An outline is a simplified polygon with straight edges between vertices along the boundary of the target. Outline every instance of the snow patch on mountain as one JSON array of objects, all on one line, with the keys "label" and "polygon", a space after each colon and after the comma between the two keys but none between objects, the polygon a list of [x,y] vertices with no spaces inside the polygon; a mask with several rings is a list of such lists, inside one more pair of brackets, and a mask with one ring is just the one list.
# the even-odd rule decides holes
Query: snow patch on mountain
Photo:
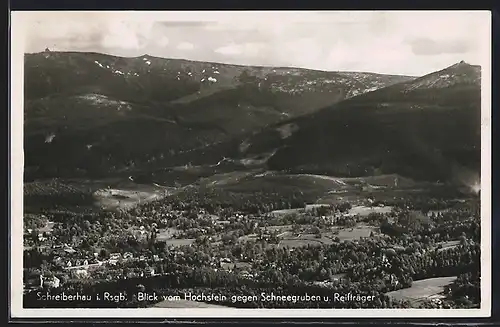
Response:
[{"label": "snow patch on mountain", "polygon": [[54,139],[56,135],[55,133],[50,133],[52,134],[47,135],[45,139],[45,143],[52,143],[52,142]]},{"label": "snow patch on mountain", "polygon": [[281,139],[285,139],[290,137],[291,136],[297,131],[299,130],[298,124],[290,123],[281,126],[275,129],[280,133],[280,135]]},{"label": "snow patch on mountain", "polygon": [[88,94],[77,96],[77,99],[90,102],[90,103],[94,105],[107,106],[112,106],[117,107],[117,110],[126,109],[126,110],[130,110],[132,109],[129,103],[112,99],[104,95],[90,93],[92,94]]}]

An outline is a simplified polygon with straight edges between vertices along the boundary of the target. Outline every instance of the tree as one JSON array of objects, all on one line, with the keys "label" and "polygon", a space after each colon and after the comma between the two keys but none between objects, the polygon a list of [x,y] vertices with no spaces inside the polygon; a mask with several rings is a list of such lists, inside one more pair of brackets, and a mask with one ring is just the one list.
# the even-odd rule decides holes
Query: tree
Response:
[{"label": "tree", "polygon": [[104,248],[102,249],[101,249],[99,253],[100,257],[105,259],[109,257],[109,252]]}]

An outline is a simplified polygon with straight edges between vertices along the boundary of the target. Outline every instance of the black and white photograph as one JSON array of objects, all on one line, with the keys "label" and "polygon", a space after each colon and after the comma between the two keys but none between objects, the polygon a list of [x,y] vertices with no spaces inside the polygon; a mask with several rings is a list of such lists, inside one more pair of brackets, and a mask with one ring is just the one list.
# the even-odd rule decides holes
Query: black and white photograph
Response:
[{"label": "black and white photograph", "polygon": [[491,126],[491,13],[486,11],[22,11],[11,13],[11,218],[11,316],[16,317],[434,317],[488,317],[491,313]]}]

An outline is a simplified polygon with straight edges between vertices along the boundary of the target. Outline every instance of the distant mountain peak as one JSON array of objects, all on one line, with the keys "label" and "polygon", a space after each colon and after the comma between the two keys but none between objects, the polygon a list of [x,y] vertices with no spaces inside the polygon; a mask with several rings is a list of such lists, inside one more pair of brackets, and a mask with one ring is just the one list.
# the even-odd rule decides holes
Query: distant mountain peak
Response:
[{"label": "distant mountain peak", "polygon": [[152,56],[146,53],[147,54],[143,54],[140,56],[139,56],[135,58],[154,58],[154,56]]},{"label": "distant mountain peak", "polygon": [[463,60],[461,60],[461,61],[457,63],[450,66],[449,68],[457,67],[466,66],[472,66]]},{"label": "distant mountain peak", "polygon": [[410,82],[406,83],[405,92],[406,92],[418,89],[429,89],[446,88],[456,84],[475,84],[480,86],[481,71],[481,67],[476,65],[471,65],[463,60],[446,68],[423,76]]},{"label": "distant mountain peak", "polygon": [[480,70],[480,66],[471,64],[463,60],[461,60],[461,61],[446,68],[443,70],[458,69],[462,69],[476,71],[476,70]]}]

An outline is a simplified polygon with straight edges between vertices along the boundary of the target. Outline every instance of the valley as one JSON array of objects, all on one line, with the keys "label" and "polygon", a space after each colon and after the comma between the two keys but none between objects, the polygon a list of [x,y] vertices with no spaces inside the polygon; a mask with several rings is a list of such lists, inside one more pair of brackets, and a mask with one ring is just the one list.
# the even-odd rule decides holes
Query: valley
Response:
[{"label": "valley", "polygon": [[[128,58],[92,53],[46,51],[25,56],[25,99],[24,268],[24,307],[134,308],[147,307],[322,308],[474,308],[480,301],[480,205],[479,201],[480,161],[480,68],[462,62],[419,78],[356,72],[326,72],[295,68],[241,66],[145,56]],[[330,296],[334,293],[351,293],[373,297],[373,301],[341,303],[332,298],[319,302],[234,301],[240,297],[251,298],[270,290],[288,297],[303,294]],[[36,292],[99,294],[111,289],[126,295],[124,301],[39,302]],[[181,297],[185,294],[223,294],[223,300],[192,302]],[[142,300],[136,295],[145,291],[175,300]]]}]

